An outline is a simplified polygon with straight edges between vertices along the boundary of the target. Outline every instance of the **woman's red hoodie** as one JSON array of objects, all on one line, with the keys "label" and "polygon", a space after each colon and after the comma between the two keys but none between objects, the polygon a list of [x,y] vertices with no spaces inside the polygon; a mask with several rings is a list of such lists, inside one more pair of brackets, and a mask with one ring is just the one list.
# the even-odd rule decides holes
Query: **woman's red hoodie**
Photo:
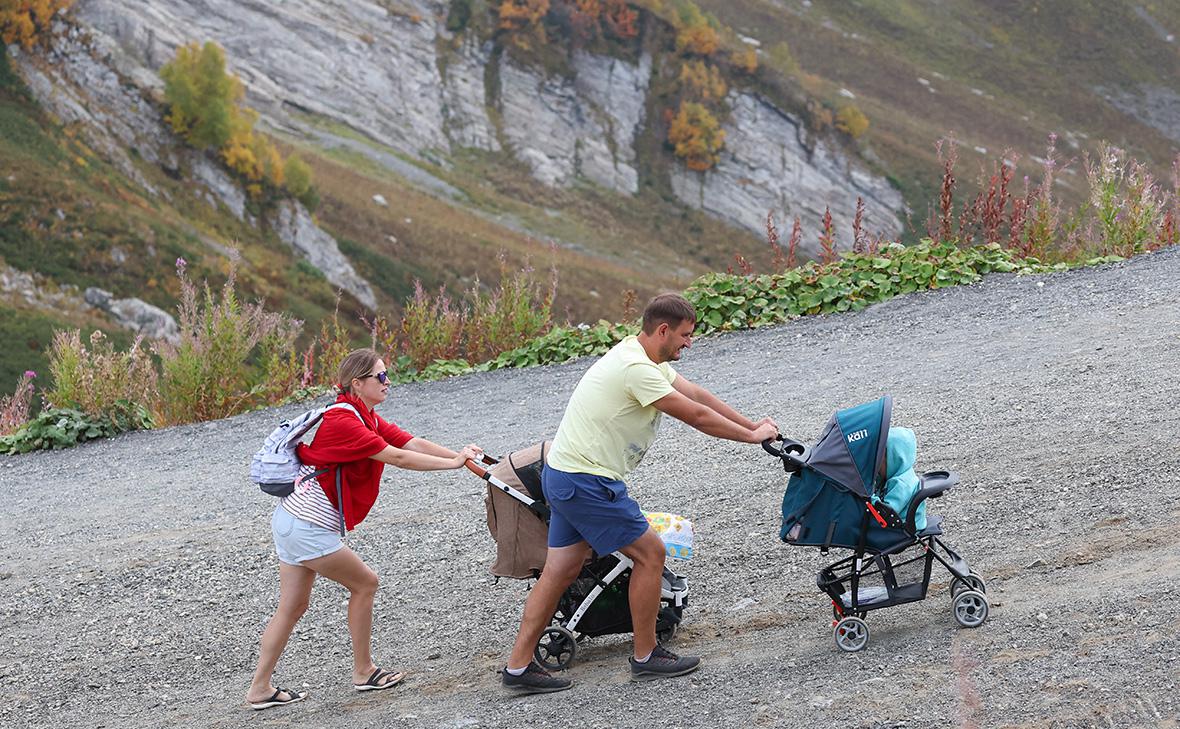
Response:
[{"label": "woman's red hoodie", "polygon": [[343,514],[347,529],[352,530],[365,518],[376,500],[385,463],[370,458],[389,445],[399,448],[404,447],[414,436],[395,425],[386,421],[366,406],[360,398],[352,394],[341,393],[335,402],[351,404],[361,415],[365,425],[348,409],[336,408],[327,411],[310,445],[301,443],[297,449],[298,458],[305,464],[330,470],[318,477],[320,485],[332,505],[338,509],[335,481],[337,468],[342,472]]}]

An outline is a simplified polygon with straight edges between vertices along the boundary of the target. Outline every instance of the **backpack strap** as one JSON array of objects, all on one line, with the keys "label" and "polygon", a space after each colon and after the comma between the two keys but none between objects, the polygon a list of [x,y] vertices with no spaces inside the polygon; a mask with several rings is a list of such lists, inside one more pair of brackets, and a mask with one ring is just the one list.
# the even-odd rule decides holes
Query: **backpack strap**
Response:
[{"label": "backpack strap", "polygon": [[[339,464],[336,465],[335,481],[338,509],[340,516],[340,535],[342,538],[346,536],[346,525],[343,511],[344,507],[342,493],[342,471]],[[330,405],[324,410],[333,409],[347,409],[355,414],[366,429],[370,429],[368,425],[364,420],[359,411],[350,403],[341,402]],[[324,473],[328,470],[324,468]]]}]

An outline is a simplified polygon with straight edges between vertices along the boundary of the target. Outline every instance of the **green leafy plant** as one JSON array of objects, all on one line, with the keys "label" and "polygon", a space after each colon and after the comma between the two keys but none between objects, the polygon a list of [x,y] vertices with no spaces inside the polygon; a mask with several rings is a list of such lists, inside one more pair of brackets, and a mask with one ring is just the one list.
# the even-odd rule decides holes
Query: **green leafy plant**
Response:
[{"label": "green leafy plant", "polygon": [[907,247],[894,243],[876,254],[847,253],[831,263],[821,264],[813,261],[799,268],[776,274],[749,275],[707,274],[693,283],[684,294],[697,308],[699,333],[749,328],[782,322],[801,315],[855,310],[900,294],[973,282],[990,272],[1041,272],[1055,269],[1031,258],[1022,258],[996,244],[961,249],[953,243],[937,243],[925,238],[920,244]]},{"label": "green leafy plant", "polygon": [[149,412],[141,405],[125,401],[118,401],[107,416],[97,417],[72,408],[50,408],[45,410],[14,433],[0,437],[0,454],[15,454],[41,450],[61,449],[91,440],[110,437],[132,430],[148,429],[154,426]]}]

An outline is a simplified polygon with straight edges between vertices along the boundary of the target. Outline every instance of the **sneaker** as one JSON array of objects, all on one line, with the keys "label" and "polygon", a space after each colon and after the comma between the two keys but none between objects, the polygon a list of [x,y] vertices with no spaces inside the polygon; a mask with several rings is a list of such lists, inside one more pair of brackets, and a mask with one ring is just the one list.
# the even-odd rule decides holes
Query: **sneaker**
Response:
[{"label": "sneaker", "polygon": [[700,667],[701,658],[694,656],[681,657],[658,645],[646,662],[637,662],[634,657],[630,658],[632,680],[643,681],[666,677],[680,676],[691,672]]},{"label": "sneaker", "polygon": [[501,671],[501,680],[504,687],[516,693],[525,694],[555,692],[569,689],[573,684],[572,680],[554,677],[534,661],[529,664],[522,675],[516,676],[508,672],[507,667]]}]

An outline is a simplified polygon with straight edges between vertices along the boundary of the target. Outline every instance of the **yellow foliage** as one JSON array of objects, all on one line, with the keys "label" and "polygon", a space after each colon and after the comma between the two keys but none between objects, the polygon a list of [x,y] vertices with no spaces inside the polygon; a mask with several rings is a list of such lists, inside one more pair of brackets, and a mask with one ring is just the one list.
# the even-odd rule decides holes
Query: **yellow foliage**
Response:
[{"label": "yellow foliage", "polygon": [[835,128],[847,134],[853,139],[857,139],[865,133],[869,127],[869,121],[866,115],[854,105],[849,104],[842,107],[837,113],[835,119]]},{"label": "yellow foliage", "polygon": [[671,123],[668,134],[668,140],[673,144],[676,155],[682,158],[689,169],[696,171],[704,171],[713,167],[719,159],[719,153],[723,146],[725,134],[716,118],[701,104],[687,101],[680,104],[679,111]]},{"label": "yellow foliage", "polygon": [[718,68],[707,64],[703,61],[698,60],[686,62],[682,65],[679,80],[680,90],[686,99],[707,104],[724,98],[728,90],[727,85]]},{"label": "yellow foliage", "polygon": [[575,0],[575,7],[578,12],[596,21],[600,17],[602,9],[600,0]]},{"label": "yellow foliage", "polygon": [[[550,0],[502,0],[498,15],[499,19],[498,28],[511,32],[514,40],[522,40],[529,35],[533,35],[544,43],[544,30],[541,22],[549,10]],[[527,41],[521,44],[527,45]]]},{"label": "yellow foliage", "polygon": [[744,50],[736,51],[731,58],[735,66],[746,74],[751,75],[757,71],[758,65],[758,57],[754,46],[746,45]]},{"label": "yellow foliage", "polygon": [[0,38],[6,44],[18,43],[27,49],[31,47],[38,38],[38,33],[47,29],[52,18],[58,11],[71,5],[74,0],[0,0]]},{"label": "yellow foliage", "polygon": [[679,52],[706,57],[711,56],[719,48],[719,38],[717,32],[703,20],[701,23],[688,26],[679,31],[676,38],[676,47]]}]

